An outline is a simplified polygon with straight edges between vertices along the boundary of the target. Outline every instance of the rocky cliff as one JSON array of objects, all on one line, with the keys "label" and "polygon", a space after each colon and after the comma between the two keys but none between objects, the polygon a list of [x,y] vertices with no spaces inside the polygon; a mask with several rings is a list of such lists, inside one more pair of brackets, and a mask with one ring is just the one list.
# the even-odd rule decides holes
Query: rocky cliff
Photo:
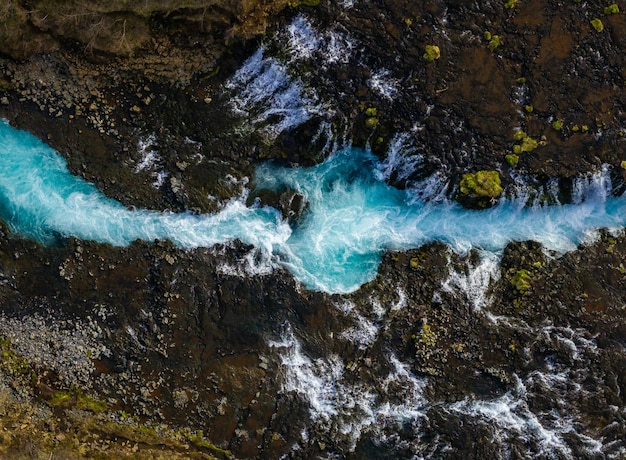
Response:
[{"label": "rocky cliff", "polygon": [[263,33],[268,25],[268,19],[286,6],[288,0],[268,1],[257,1],[243,0],[227,1],[211,0],[167,1],[153,0],[137,2],[131,1],[23,1],[3,0],[0,10],[0,53],[16,59],[25,59],[37,53],[54,51],[63,46],[83,50],[88,54],[102,54],[120,56],[129,56],[148,49],[155,38],[162,34],[180,35],[191,43],[194,36],[209,35],[224,41],[249,38]]}]

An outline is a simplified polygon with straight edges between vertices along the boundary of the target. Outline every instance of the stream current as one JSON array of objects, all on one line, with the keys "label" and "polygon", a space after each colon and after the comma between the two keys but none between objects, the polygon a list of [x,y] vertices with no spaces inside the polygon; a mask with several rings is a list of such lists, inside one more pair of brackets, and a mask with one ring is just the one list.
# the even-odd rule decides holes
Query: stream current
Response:
[{"label": "stream current", "polygon": [[572,250],[597,228],[624,226],[626,219],[625,199],[609,196],[610,184],[607,174],[598,174],[579,182],[578,193],[573,204],[529,207],[514,200],[503,199],[491,209],[479,211],[468,210],[453,202],[429,202],[385,184],[382,163],[369,152],[355,148],[340,150],[319,165],[307,168],[288,168],[267,164],[257,168],[256,188],[295,191],[304,197],[307,207],[296,226],[292,229],[272,207],[245,206],[245,196],[232,200],[221,212],[212,215],[180,214],[128,208],[98,191],[96,187],[70,173],[63,158],[35,137],[1,122],[0,127],[0,156],[3,166],[0,172],[0,215],[13,231],[48,245],[60,237],[75,237],[120,246],[127,245],[135,240],[169,239],[183,248],[206,247],[238,239],[265,252],[275,264],[287,267],[307,288],[334,293],[349,293],[375,277],[382,253],[386,250],[405,250],[419,247],[431,241],[442,241],[461,253],[474,248],[499,253],[509,241],[534,240],[557,252]]}]

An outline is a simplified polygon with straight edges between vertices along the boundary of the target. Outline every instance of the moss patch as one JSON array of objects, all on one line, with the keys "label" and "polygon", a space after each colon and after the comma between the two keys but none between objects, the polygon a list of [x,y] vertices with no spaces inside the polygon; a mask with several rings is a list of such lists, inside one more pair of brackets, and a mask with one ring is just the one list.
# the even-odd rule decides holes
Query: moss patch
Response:
[{"label": "moss patch", "polygon": [[591,21],[592,28],[593,27],[597,32],[601,32],[604,30],[604,26],[602,22],[599,18],[596,18]]},{"label": "moss patch", "polygon": [[517,130],[512,138],[518,143],[513,146],[513,153],[517,155],[526,152],[530,152],[536,149],[539,144],[537,140],[532,138],[526,134],[523,130]]},{"label": "moss patch", "polygon": [[475,173],[470,173],[463,175],[460,184],[460,193],[463,195],[472,195],[484,198],[497,198],[501,195],[503,190],[501,184],[500,174],[496,171],[483,170]]},{"label": "moss patch", "polygon": [[518,164],[519,160],[519,156],[515,154],[509,154],[505,156],[505,158],[506,162],[510,165],[508,166],[514,167]]},{"label": "moss patch", "polygon": [[441,56],[440,48],[438,46],[434,45],[426,45],[425,50],[425,52],[423,56],[425,60],[431,62],[440,58]]},{"label": "moss patch", "polygon": [[106,411],[108,407],[106,402],[89,397],[81,391],[77,389],[72,389],[68,391],[59,391],[53,394],[51,398],[48,400],[48,404],[52,407],[73,408],[71,407],[92,412],[102,412]]},{"label": "moss patch", "polygon": [[531,286],[532,277],[529,271],[523,269],[518,271],[511,277],[510,282],[513,286],[517,292],[523,294],[530,290]]}]

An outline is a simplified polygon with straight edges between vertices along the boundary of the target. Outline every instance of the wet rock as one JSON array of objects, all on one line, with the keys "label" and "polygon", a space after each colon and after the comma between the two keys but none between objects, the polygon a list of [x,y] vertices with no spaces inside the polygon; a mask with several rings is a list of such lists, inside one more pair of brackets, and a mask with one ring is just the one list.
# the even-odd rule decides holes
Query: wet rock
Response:
[{"label": "wet rock", "polygon": [[269,206],[279,210],[284,219],[292,225],[296,225],[307,207],[307,203],[304,197],[299,193],[292,191],[281,191],[283,192],[264,190],[259,190],[252,193],[248,199],[249,204],[256,202],[261,206]]}]

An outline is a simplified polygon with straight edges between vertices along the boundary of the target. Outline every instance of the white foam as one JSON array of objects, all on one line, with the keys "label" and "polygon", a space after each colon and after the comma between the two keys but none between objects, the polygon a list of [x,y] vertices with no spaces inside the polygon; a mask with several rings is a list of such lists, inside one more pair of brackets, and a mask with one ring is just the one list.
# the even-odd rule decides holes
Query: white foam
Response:
[{"label": "white foam", "polygon": [[258,129],[271,138],[275,138],[281,133],[292,129],[307,121],[314,115],[322,115],[326,109],[318,102],[314,91],[305,89],[301,81],[290,77],[286,66],[280,63],[277,59],[264,57],[264,49],[261,47],[252,55],[226,84],[226,88],[230,90],[233,95],[229,102],[234,112],[247,118],[247,123],[254,129]]},{"label": "white foam", "polygon": [[352,327],[350,327],[341,332],[340,337],[341,338],[357,346],[359,349],[364,350],[370,347],[374,343],[377,338],[379,330],[379,327],[363,316],[356,312],[352,312],[351,316],[355,321],[356,324]]},{"label": "white foam", "polygon": [[281,349],[281,359],[284,370],[283,392],[296,392],[309,403],[313,420],[320,418],[327,419],[338,414],[337,403],[338,398],[337,381],[342,377],[344,370],[343,364],[337,356],[333,355],[313,361],[302,351],[300,342],[296,338],[289,326],[279,342],[269,342],[270,347]]},{"label": "white foam", "polygon": [[254,248],[249,251],[240,259],[236,265],[224,262],[220,263],[216,268],[216,272],[219,274],[232,276],[240,278],[248,278],[252,276],[266,276],[272,274],[279,265],[270,253]]},{"label": "white foam", "polygon": [[305,17],[301,15],[295,18],[287,27],[288,45],[290,54],[296,59],[310,59],[318,49],[322,40],[317,30],[314,29],[310,21]]},{"label": "white foam", "polygon": [[527,396],[526,388],[520,379],[516,377],[516,387],[501,397],[491,400],[474,400],[468,399],[451,405],[449,409],[455,412],[459,412],[484,421],[493,429],[494,440],[506,451],[509,440],[516,437],[537,443],[543,455],[551,456],[555,454],[560,455],[567,459],[573,459],[572,451],[563,439],[563,435],[571,430],[568,426],[568,421],[561,418],[556,426],[551,427],[542,422],[529,407],[526,400]]},{"label": "white foam", "polygon": [[383,161],[378,164],[377,171],[377,176],[382,180],[389,180],[395,174],[398,180],[406,180],[416,173],[419,168],[423,163],[423,155],[417,152],[417,148],[411,142],[410,134],[405,133],[395,135],[390,143],[387,153]]},{"label": "white foam", "polygon": [[156,136],[153,134],[147,137],[142,137],[138,140],[137,151],[140,156],[140,159],[135,168],[136,173],[143,171],[149,171],[154,180],[153,185],[155,188],[159,188],[164,184],[166,179],[169,177],[169,173],[162,168],[162,160],[158,153],[154,148],[156,141]]},{"label": "white foam", "polygon": [[284,372],[283,391],[296,393],[308,403],[312,420],[318,428],[333,436],[341,435],[341,439],[348,443],[348,450],[353,450],[361,437],[366,434],[373,436],[382,436],[382,431],[388,426],[396,427],[400,423],[411,421],[417,424],[424,416],[423,407],[425,403],[423,393],[426,382],[414,376],[409,370],[408,366],[391,354],[387,358],[393,370],[384,378],[378,391],[360,381],[353,385],[345,375],[348,371],[338,356],[332,355],[314,360],[305,355],[291,328],[287,329],[279,342],[270,342],[270,346],[277,348],[280,354]]},{"label": "white foam", "polygon": [[375,92],[389,100],[393,100],[397,97],[399,90],[399,80],[395,78],[391,77],[391,72],[386,69],[380,69],[373,72],[367,83],[370,88]]},{"label": "white foam", "polygon": [[459,272],[452,269],[449,276],[442,286],[442,291],[454,294],[454,293],[459,292],[463,294],[471,304],[476,312],[489,304],[490,299],[487,293],[489,287],[493,281],[497,281],[500,276],[499,264],[500,260],[498,255],[490,252],[482,251],[480,254],[480,261],[475,267],[467,266],[465,271]]}]

